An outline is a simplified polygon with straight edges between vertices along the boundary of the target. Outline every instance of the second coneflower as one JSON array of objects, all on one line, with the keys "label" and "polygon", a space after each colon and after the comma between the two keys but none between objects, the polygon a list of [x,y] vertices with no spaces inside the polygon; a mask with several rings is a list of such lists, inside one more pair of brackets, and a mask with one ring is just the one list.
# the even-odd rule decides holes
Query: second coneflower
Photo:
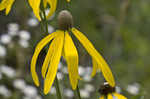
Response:
[{"label": "second coneflower", "polygon": [[95,75],[97,70],[101,70],[106,80],[107,81],[108,81],[111,86],[115,86],[115,82],[111,71],[107,64],[103,58],[94,47],[92,44],[80,31],[73,27],[72,15],[67,11],[65,10],[63,11],[61,11],[58,17],[59,28],[60,29],[55,32],[50,34],[40,41],[36,47],[35,50],[34,54],[32,58],[31,65],[31,71],[33,79],[36,85],[39,86],[39,82],[38,77],[36,71],[36,62],[39,54],[44,47],[49,43],[50,43],[49,48],[42,67],[42,75],[44,79],[44,92],[46,95],[49,91],[55,79],[58,67],[59,62],[62,55],[64,57],[67,63],[68,67],[69,77],[72,88],[72,89],[76,89],[78,82],[78,81],[80,78],[78,72],[78,54],[77,50],[69,33],[72,32],[75,36],[85,48],[92,58],[93,62],[93,69],[92,76],[94,76]]}]

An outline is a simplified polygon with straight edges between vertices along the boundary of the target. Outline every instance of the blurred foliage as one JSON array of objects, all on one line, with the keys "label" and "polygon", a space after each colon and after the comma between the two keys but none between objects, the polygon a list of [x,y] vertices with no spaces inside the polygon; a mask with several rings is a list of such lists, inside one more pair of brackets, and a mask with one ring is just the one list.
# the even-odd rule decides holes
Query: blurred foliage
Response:
[{"label": "blurred foliage", "polygon": [[[71,3],[67,4],[65,0],[59,0],[58,7],[55,16],[53,20],[49,20],[49,24],[56,28],[57,28],[57,16],[59,12],[64,9],[68,9],[72,14],[74,18],[74,26],[81,30],[89,39],[94,44],[97,49],[104,57],[107,61],[111,68],[116,79],[117,85],[123,88],[122,93],[130,99],[146,99],[150,98],[150,94],[147,93],[150,91],[150,85],[149,87],[150,79],[149,77],[150,73],[150,48],[149,44],[150,40],[150,33],[149,35],[150,30],[149,25],[150,27],[150,0],[85,0],[71,0]],[[6,28],[8,23],[13,22],[17,22],[20,26],[21,29],[25,29],[31,32],[30,47],[25,50],[15,46],[12,50],[8,45],[8,52],[7,57],[0,62],[2,64],[12,65],[14,69],[19,69],[18,77],[25,79],[29,84],[33,84],[29,69],[31,56],[32,56],[35,46],[44,36],[39,26],[32,28],[27,25],[26,22],[31,15],[31,9],[28,5],[27,0],[16,0],[15,4],[10,14],[7,16],[4,15],[4,12],[0,12],[0,35],[6,32]],[[91,66],[91,60],[89,56],[84,49],[79,43],[76,43],[77,47],[79,51],[80,60],[80,64],[84,66]],[[102,75],[97,74],[97,75],[91,83],[97,88],[91,95],[90,99],[98,99],[99,95],[97,92],[99,86],[103,79]],[[140,83],[140,93],[137,95],[132,95],[126,91],[127,85],[134,83]],[[49,95],[47,96],[43,96],[43,99],[54,99],[54,96]],[[13,99],[20,99],[17,93],[14,93]],[[68,78],[61,83],[67,86]],[[85,84],[82,80],[80,83],[81,86]],[[43,59],[45,54],[41,54],[41,56]],[[40,67],[43,62],[39,61]],[[77,42],[76,38],[72,38]]]}]

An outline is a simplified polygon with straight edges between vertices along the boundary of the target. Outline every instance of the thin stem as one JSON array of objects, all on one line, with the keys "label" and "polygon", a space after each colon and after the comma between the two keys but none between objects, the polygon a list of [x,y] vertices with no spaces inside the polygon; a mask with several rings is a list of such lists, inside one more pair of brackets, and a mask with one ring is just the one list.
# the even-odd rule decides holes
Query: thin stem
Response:
[{"label": "thin stem", "polygon": [[47,35],[48,33],[48,24],[45,11],[43,4],[43,2],[42,0],[41,9],[42,13],[41,13],[40,17],[41,15],[41,19],[43,23],[45,26],[45,30]]},{"label": "thin stem", "polygon": [[76,91],[79,99],[81,99],[80,90],[78,84],[77,87]]},{"label": "thin stem", "polygon": [[56,75],[54,86],[55,84],[57,96],[58,99],[62,99],[60,90],[59,83],[57,76]]},{"label": "thin stem", "polygon": [[[40,15],[41,17],[42,22],[41,23],[43,29],[45,26],[45,31],[44,31],[47,35],[48,33],[48,24],[45,11],[43,4],[43,0],[42,0],[41,7],[41,11],[42,11]],[[54,83],[56,90],[57,94],[56,92],[57,96],[57,99],[62,99],[60,90],[59,83],[57,76],[56,74],[55,82]]]}]

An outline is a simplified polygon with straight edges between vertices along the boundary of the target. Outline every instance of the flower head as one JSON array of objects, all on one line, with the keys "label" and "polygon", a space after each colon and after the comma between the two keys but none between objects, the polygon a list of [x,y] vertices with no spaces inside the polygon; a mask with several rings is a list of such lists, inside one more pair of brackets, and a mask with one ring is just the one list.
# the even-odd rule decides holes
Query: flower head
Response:
[{"label": "flower head", "polygon": [[49,48],[42,67],[42,75],[45,80],[44,81],[44,92],[46,95],[49,91],[53,83],[56,76],[57,71],[59,62],[62,55],[64,57],[67,63],[68,67],[69,77],[72,88],[72,89],[76,89],[78,82],[78,81],[80,78],[78,71],[78,53],[70,34],[71,31],[91,56],[93,61],[93,69],[92,76],[94,76],[95,75],[97,70],[101,70],[106,80],[107,81],[108,81],[111,86],[115,86],[115,82],[112,73],[107,64],[103,58],[94,47],[90,41],[86,38],[86,36],[78,30],[77,29],[73,27],[72,15],[68,11],[64,10],[62,11],[61,11],[58,17],[59,30],[50,34],[41,40],[36,47],[34,54],[32,58],[31,65],[31,71],[33,79],[36,85],[39,86],[39,82],[37,74],[35,70],[36,70],[36,62],[39,54],[42,49],[50,42]]},{"label": "flower head", "polygon": [[[128,99],[126,97],[120,94],[115,91],[115,87],[110,86],[106,81],[102,86],[101,84],[99,91],[101,95],[102,93],[102,95],[99,99]],[[105,97],[106,97],[107,98],[105,98]]]}]

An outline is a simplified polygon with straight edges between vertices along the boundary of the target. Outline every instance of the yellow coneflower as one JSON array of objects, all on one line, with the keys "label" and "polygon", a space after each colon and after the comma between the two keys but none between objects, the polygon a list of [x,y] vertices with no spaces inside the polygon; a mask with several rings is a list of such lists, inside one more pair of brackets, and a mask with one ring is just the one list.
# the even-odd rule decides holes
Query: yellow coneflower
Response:
[{"label": "yellow coneflower", "polygon": [[[57,5],[57,0],[42,0],[44,1],[40,0],[28,0],[28,1],[30,5],[33,10],[34,13],[38,20],[41,20],[40,15],[40,6],[41,2],[43,2],[43,6],[46,8],[48,6],[50,6],[50,10],[47,16],[47,18],[52,16],[56,9]],[[6,16],[10,11],[12,6],[15,0],[2,0],[2,2],[0,4],[0,11],[4,10],[5,8],[6,10]],[[67,2],[70,2],[70,0],[67,0]]]},{"label": "yellow coneflower", "polygon": [[53,83],[56,76],[58,65],[61,57],[62,55],[65,59],[67,63],[68,67],[69,77],[72,88],[72,89],[76,89],[78,82],[78,81],[80,78],[78,72],[78,53],[73,41],[69,34],[71,31],[80,42],[91,56],[93,60],[93,69],[92,76],[94,76],[95,75],[97,70],[101,70],[106,80],[107,81],[108,81],[111,86],[115,86],[115,82],[112,73],[107,64],[103,58],[94,47],[90,41],[86,38],[86,36],[78,30],[77,29],[73,27],[72,16],[68,11],[64,10],[62,11],[61,11],[58,17],[59,30],[58,30],[55,32],[50,34],[40,41],[36,47],[35,50],[34,54],[32,58],[31,65],[31,71],[33,79],[36,85],[39,86],[39,82],[38,77],[36,71],[36,62],[39,54],[42,49],[50,42],[51,42],[46,56],[42,67],[42,75],[45,80],[44,81],[44,92],[46,95],[49,91]]},{"label": "yellow coneflower", "polygon": [[102,96],[98,99],[128,99],[126,97],[120,94],[115,91],[115,87],[110,86],[106,81],[102,86],[101,84],[99,91],[101,95],[102,93]]}]

